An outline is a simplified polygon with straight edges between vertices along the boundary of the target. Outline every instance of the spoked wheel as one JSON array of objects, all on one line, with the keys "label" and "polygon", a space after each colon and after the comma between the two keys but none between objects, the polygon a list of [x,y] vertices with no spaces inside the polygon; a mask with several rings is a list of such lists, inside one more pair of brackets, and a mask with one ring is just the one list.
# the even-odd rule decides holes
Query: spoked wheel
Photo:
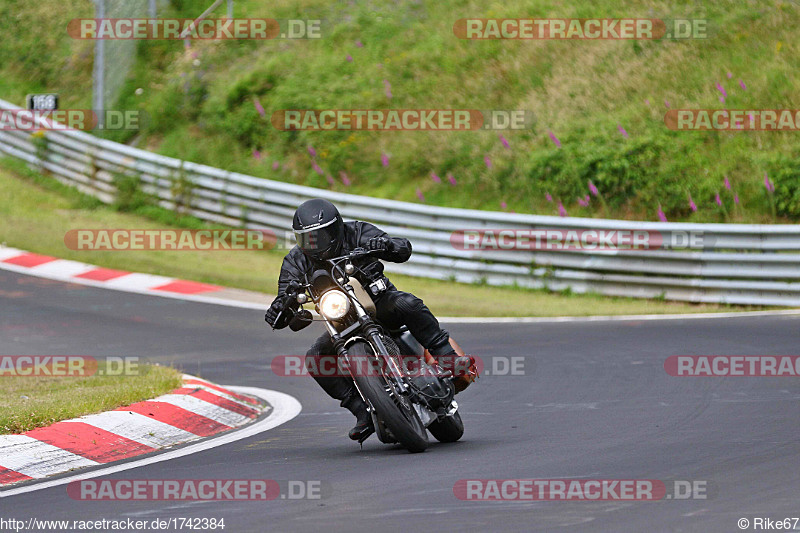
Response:
[{"label": "spoked wheel", "polygon": [[[412,453],[423,452],[428,446],[427,432],[413,406],[404,395],[396,393],[391,383],[387,381],[385,377],[377,375],[367,375],[371,372],[356,372],[354,379],[359,389],[372,406],[376,409],[377,414],[400,444]],[[369,365],[362,365],[357,361],[372,357],[372,351],[367,343],[360,341],[349,345],[347,351],[350,358],[355,362],[357,367],[368,369]]]}]

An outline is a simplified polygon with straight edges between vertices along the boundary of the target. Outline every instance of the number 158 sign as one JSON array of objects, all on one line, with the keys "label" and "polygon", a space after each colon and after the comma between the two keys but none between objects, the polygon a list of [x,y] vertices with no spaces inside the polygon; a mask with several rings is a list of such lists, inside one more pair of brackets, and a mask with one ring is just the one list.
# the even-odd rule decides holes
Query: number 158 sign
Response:
[{"label": "number 158 sign", "polygon": [[26,99],[27,101],[27,110],[58,110],[58,94],[29,94]]}]

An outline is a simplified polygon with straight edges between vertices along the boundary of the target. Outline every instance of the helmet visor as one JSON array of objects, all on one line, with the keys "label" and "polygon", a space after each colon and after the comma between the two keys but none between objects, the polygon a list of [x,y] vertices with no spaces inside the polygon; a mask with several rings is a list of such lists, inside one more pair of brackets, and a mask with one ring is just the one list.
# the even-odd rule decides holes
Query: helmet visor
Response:
[{"label": "helmet visor", "polygon": [[308,255],[319,258],[333,249],[339,240],[338,227],[335,223],[335,219],[326,224],[303,230],[295,230],[294,232],[298,246]]}]

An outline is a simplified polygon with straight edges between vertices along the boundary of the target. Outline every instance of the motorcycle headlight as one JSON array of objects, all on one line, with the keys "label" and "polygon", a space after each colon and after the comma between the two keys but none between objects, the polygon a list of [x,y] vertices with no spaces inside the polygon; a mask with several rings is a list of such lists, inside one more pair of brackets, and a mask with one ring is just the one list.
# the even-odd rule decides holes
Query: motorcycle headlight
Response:
[{"label": "motorcycle headlight", "polygon": [[320,303],[320,312],[327,318],[333,320],[338,320],[345,316],[349,310],[350,306],[349,300],[343,292],[336,290],[327,291],[321,298]]}]

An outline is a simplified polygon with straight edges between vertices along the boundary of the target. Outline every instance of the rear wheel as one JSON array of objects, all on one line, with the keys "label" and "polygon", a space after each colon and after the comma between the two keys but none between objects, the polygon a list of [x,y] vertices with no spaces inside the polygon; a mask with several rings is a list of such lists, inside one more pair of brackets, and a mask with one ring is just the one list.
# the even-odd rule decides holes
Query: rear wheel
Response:
[{"label": "rear wheel", "polygon": [[457,411],[453,416],[449,416],[440,421],[434,422],[428,426],[428,430],[439,442],[456,442],[463,436],[464,430],[464,426],[460,415]]},{"label": "rear wheel", "polygon": [[[385,377],[367,372],[357,372],[353,378],[359,389],[372,406],[376,409],[378,416],[383,422],[400,444],[412,453],[422,452],[428,447],[427,430],[420,420],[412,404],[403,395],[396,393]],[[358,359],[373,358],[372,351],[367,343],[359,341],[350,345],[347,350],[348,354],[354,361],[356,368],[369,368],[369,364],[364,364]]]}]

